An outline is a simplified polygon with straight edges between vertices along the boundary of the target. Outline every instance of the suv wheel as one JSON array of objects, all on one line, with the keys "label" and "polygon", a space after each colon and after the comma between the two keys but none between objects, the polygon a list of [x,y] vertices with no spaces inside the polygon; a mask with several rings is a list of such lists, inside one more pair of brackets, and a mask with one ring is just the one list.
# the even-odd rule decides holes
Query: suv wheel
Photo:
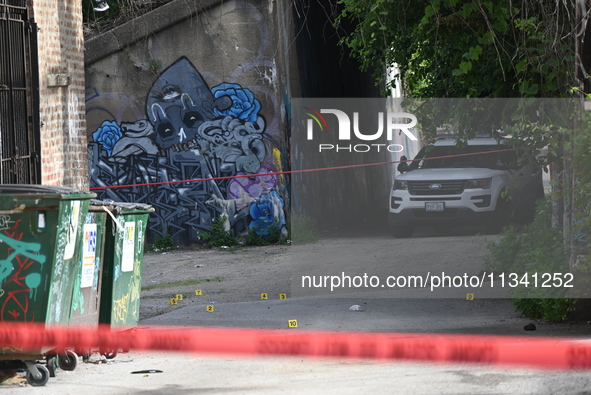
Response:
[{"label": "suv wheel", "polygon": [[390,230],[393,236],[397,238],[407,238],[411,236],[414,232],[414,225],[390,225]]}]

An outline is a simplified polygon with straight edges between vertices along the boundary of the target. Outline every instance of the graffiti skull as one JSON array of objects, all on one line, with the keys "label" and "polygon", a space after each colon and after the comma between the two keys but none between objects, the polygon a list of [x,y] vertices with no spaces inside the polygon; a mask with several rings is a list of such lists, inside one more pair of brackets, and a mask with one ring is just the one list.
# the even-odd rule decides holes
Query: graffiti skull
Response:
[{"label": "graffiti skull", "polygon": [[166,69],[154,83],[146,101],[146,111],[155,131],[155,141],[158,146],[165,149],[178,144],[184,144],[195,138],[199,125],[216,117],[214,110],[224,111],[232,106],[232,99],[227,95],[214,98],[210,88],[200,74],[186,57],[182,57]]}]

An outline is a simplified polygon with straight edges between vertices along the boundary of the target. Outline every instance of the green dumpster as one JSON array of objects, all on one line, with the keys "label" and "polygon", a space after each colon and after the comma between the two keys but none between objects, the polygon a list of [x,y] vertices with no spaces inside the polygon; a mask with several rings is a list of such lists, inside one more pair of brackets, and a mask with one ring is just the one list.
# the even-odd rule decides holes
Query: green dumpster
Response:
[{"label": "green dumpster", "polygon": [[[71,307],[75,281],[79,268],[79,258],[83,226],[90,200],[95,194],[61,186],[23,185],[0,185],[0,321],[5,322],[35,322],[47,324],[69,324],[71,319]],[[50,350],[23,350],[17,344],[3,346],[0,350],[0,370],[11,369],[20,361],[28,368],[27,379],[33,385],[45,385],[49,372],[46,366],[34,363]]]},{"label": "green dumpster", "polygon": [[105,241],[99,323],[108,324],[115,329],[129,329],[137,326],[139,315],[141,284],[141,277],[143,262],[145,231],[147,227],[149,214],[155,210],[150,205],[135,203],[108,202],[106,207],[108,210],[107,225],[105,229]]},{"label": "green dumpster", "polygon": [[74,324],[98,325],[99,321],[101,281],[101,276],[103,265],[103,260],[105,237],[105,228],[107,220],[107,215],[106,208],[101,201],[92,199],[90,203],[83,227],[82,248],[79,263],[79,270],[75,280],[74,293],[72,301],[72,314],[71,323]]},{"label": "green dumpster", "polygon": [[[99,322],[101,283],[104,254],[105,228],[107,219],[106,209],[101,201],[92,199],[90,203],[83,227],[82,246],[79,263],[79,269],[75,281],[72,303],[72,313],[71,324],[94,325],[98,326]],[[73,370],[76,366],[75,359],[62,355],[59,361],[60,367],[65,370]],[[84,360],[88,360],[93,350],[76,348],[75,353],[82,356]]]}]

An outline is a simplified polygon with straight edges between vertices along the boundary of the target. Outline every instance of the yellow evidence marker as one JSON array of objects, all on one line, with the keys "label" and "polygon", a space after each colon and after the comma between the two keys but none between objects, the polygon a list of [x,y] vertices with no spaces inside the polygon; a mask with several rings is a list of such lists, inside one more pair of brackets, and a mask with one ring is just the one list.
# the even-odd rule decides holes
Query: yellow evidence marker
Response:
[{"label": "yellow evidence marker", "polygon": [[206,306],[206,311],[209,312],[214,312],[215,308],[214,309],[214,305],[210,305]]},{"label": "yellow evidence marker", "polygon": [[266,293],[261,293],[260,295],[261,299],[268,299],[268,294]]},{"label": "yellow evidence marker", "polygon": [[195,290],[195,295],[199,296],[203,295],[202,290]]},{"label": "yellow evidence marker", "polygon": [[288,320],[288,327],[291,328],[297,328],[298,326],[297,320]]},{"label": "yellow evidence marker", "polygon": [[175,298],[171,298],[170,301],[170,305],[176,305],[178,304],[178,300]]},{"label": "yellow evidence marker", "polygon": [[287,299],[287,294],[283,293],[281,294],[279,294],[279,299]]},{"label": "yellow evidence marker", "polygon": [[466,300],[471,301],[475,299],[474,293],[467,293],[466,296]]},{"label": "yellow evidence marker", "polygon": [[183,295],[181,294],[177,294],[176,297],[177,300],[179,301],[183,300]]}]

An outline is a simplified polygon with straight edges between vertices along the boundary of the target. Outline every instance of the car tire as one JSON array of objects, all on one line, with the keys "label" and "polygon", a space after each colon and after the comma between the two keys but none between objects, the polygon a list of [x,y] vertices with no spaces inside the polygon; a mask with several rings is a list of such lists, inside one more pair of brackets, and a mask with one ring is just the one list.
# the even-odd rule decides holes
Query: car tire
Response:
[{"label": "car tire", "polygon": [[407,238],[412,236],[414,232],[414,225],[391,225],[390,227],[390,231],[393,236],[397,238]]}]

